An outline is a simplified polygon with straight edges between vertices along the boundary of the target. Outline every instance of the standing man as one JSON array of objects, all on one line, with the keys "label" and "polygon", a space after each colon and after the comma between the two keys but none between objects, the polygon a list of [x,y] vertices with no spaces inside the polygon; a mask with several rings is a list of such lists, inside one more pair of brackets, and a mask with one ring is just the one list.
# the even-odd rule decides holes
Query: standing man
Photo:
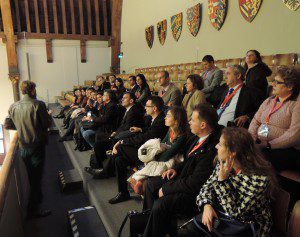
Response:
[{"label": "standing man", "polygon": [[204,87],[202,90],[206,97],[207,98],[209,97],[216,87],[220,85],[223,79],[223,72],[219,68],[215,66],[215,64],[213,56],[209,55],[205,55],[202,60],[203,68],[205,70],[202,76],[204,83]]},{"label": "standing man", "polygon": [[45,103],[36,99],[36,83],[29,81],[23,81],[21,84],[21,91],[24,96],[23,99],[10,106],[9,115],[15,125],[18,134],[21,157],[24,161],[27,170],[31,191],[28,210],[29,211],[28,215],[32,217],[43,217],[51,214],[51,210],[42,210],[40,206],[42,202],[43,194],[42,196],[41,184],[43,173],[43,169],[45,157],[45,149],[48,138],[48,129],[50,126],[51,118],[47,110]]},{"label": "standing man", "polygon": [[162,89],[160,90],[158,95],[163,99],[165,106],[181,106],[182,98],[180,90],[172,83],[170,83],[169,73],[167,71],[163,71],[158,73],[158,82]]}]

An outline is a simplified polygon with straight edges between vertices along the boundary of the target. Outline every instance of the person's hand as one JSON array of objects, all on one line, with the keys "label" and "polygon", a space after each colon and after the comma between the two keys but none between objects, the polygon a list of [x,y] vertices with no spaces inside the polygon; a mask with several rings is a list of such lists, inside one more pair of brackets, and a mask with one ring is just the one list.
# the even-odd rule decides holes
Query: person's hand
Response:
[{"label": "person's hand", "polygon": [[53,111],[54,110],[48,110],[48,115],[52,115]]},{"label": "person's hand", "polygon": [[86,121],[87,120],[87,116],[84,116],[82,119],[82,121]]},{"label": "person's hand", "polygon": [[204,209],[202,217],[202,224],[203,224],[208,227],[209,232],[211,232],[213,223],[213,219],[216,218],[218,219],[218,217],[215,211],[211,205],[210,204],[206,204],[204,207]]},{"label": "person's hand", "polygon": [[247,115],[242,115],[244,116],[241,116],[235,119],[234,121],[238,127],[243,127],[248,120],[249,119]]},{"label": "person's hand", "polygon": [[116,134],[116,132],[112,132],[110,136],[110,137],[114,137]]},{"label": "person's hand", "polygon": [[118,141],[114,146],[112,152],[113,155],[117,155],[118,154],[117,149],[117,148],[120,143],[120,141]]},{"label": "person's hand", "polygon": [[177,173],[174,169],[170,169],[166,171],[162,174],[162,178],[164,179],[167,178],[169,180],[173,178],[177,175]]},{"label": "person's hand", "polygon": [[142,132],[142,129],[137,127],[132,127],[128,130],[131,132]]},{"label": "person's hand", "polygon": [[224,163],[224,161],[220,161],[220,168],[218,178],[219,181],[222,181],[227,179],[232,169],[234,162],[234,158],[230,157],[228,157]]},{"label": "person's hand", "polygon": [[160,188],[158,194],[159,198],[164,196],[162,189],[163,188]]},{"label": "person's hand", "polygon": [[268,143],[267,140],[262,139],[258,139],[260,140],[260,143],[257,144],[257,146],[259,149],[263,149],[267,147]]}]

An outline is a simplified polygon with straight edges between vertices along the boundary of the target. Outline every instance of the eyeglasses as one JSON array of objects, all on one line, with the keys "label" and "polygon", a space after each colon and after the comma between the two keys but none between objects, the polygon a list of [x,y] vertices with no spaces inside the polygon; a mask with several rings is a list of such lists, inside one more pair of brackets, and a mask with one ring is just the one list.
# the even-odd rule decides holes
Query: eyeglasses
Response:
[{"label": "eyeglasses", "polygon": [[274,79],[272,82],[273,83],[277,85],[285,85],[285,82],[282,82]]}]

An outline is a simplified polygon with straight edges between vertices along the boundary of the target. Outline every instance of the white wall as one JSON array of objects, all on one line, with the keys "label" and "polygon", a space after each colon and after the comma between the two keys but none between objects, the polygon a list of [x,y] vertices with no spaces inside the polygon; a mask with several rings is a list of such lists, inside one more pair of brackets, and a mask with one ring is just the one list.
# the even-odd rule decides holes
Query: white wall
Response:
[{"label": "white wall", "polygon": [[3,122],[8,113],[9,106],[13,103],[14,99],[13,98],[13,91],[11,82],[8,77],[8,66],[6,50],[6,46],[0,40],[0,124],[3,124]]},{"label": "white wall", "polygon": [[[135,68],[173,64],[200,61],[205,54],[211,54],[217,59],[221,59],[243,57],[248,49],[256,49],[260,51],[262,55],[267,55],[279,53],[300,53],[300,8],[296,11],[291,11],[283,4],[282,0],[264,0],[260,10],[252,23],[247,22],[240,13],[237,0],[229,0],[227,16],[224,24],[220,31],[218,31],[212,27],[208,15],[207,0],[128,0],[123,1],[122,24],[122,33],[121,38],[124,57],[121,61],[121,70],[128,72],[133,72]],[[193,37],[188,30],[186,18],[186,10],[198,3],[202,3],[202,21],[199,33],[196,37]],[[183,11],[183,28],[181,37],[177,43],[173,38],[171,30],[171,16]],[[164,46],[160,45],[157,35],[156,23],[167,18],[167,38]],[[153,24],[155,28],[154,43],[152,49],[148,48],[145,38],[145,28]]]},{"label": "white wall", "polygon": [[18,45],[18,56],[19,68],[21,76],[21,81],[29,79],[26,54],[29,53],[29,60],[31,80],[37,84],[37,88],[38,98],[43,100],[46,102],[53,102],[54,96],[60,95],[61,91],[72,90],[74,85],[83,85],[85,80],[95,80],[96,75],[109,72],[111,63],[110,54],[111,54],[107,42],[91,41],[87,41],[86,51],[87,57],[87,63],[81,63],[80,52],[80,41],[70,40],[54,40],[52,49],[53,57],[53,63],[47,63],[45,40],[19,40]]}]

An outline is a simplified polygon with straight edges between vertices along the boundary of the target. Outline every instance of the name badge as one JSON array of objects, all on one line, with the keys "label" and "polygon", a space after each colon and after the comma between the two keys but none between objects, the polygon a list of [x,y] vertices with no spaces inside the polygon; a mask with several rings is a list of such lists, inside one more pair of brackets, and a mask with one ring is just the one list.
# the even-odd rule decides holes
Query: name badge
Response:
[{"label": "name badge", "polygon": [[268,125],[266,124],[261,124],[259,128],[258,129],[258,136],[266,138],[268,137],[269,129]]}]

